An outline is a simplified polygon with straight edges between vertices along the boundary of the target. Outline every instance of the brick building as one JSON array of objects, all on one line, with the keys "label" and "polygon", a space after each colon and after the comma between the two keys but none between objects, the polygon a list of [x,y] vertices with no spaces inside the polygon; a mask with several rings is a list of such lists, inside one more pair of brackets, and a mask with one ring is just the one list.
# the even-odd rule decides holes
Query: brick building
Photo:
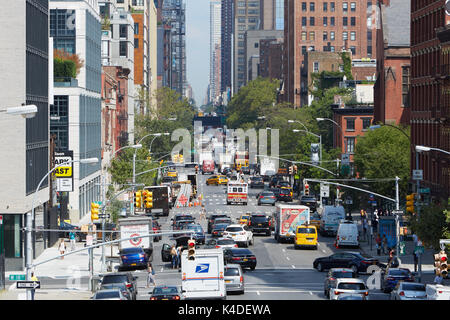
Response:
[{"label": "brick building", "polygon": [[[425,1],[411,1],[411,109],[410,113],[411,139],[413,145],[421,145],[450,151],[450,109],[449,54],[449,35],[448,26],[450,22],[450,15],[446,15],[445,8],[445,0],[429,0]],[[419,163],[418,169],[423,169],[423,179],[420,183],[420,188],[430,188],[430,194],[432,198],[442,198],[447,199],[450,193],[450,157],[444,153],[436,151],[418,153]],[[415,159],[416,153],[412,147],[411,156],[411,170],[416,169]]]},{"label": "brick building", "polygon": [[383,4],[381,1],[378,5],[380,16],[380,27],[377,31],[376,40],[377,38],[377,80],[375,85],[374,118],[374,123],[383,122],[381,123],[409,125],[409,117],[410,91],[409,87],[410,77],[410,18],[410,1],[395,0],[389,1],[385,0]]},{"label": "brick building", "polygon": [[330,1],[317,0],[303,1],[285,0],[284,27],[284,43],[285,49],[284,53],[285,73],[284,77],[286,93],[283,98],[297,107],[301,106],[300,96],[301,92],[301,77],[300,72],[304,55],[308,51],[324,51],[339,52],[345,48],[351,50],[354,59],[367,58],[376,59],[376,53],[374,49],[376,24],[377,25],[375,0],[345,1],[340,0]]},{"label": "brick building", "polygon": [[281,79],[283,74],[283,65],[282,61],[283,57],[283,43],[282,39],[263,39],[259,41],[260,53],[259,71],[258,72],[261,77],[273,79]]}]

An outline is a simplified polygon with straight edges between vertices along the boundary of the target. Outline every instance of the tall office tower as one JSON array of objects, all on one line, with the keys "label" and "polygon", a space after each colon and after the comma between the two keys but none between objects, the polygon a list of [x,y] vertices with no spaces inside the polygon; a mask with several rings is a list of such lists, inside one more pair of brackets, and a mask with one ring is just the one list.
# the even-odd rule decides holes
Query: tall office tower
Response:
[{"label": "tall office tower", "polygon": [[260,30],[284,30],[284,0],[260,0],[260,7],[261,21]]},{"label": "tall office tower", "polygon": [[308,90],[301,87],[301,72],[304,54],[308,51],[324,51],[339,52],[347,50],[352,52],[352,57],[357,59],[364,58],[376,59],[376,50],[373,49],[376,41],[375,35],[377,24],[375,3],[368,0],[352,1],[342,0],[328,1],[318,0],[302,1],[286,0],[284,15],[284,42],[285,50],[284,85],[285,89],[284,100],[298,107],[308,102],[300,100],[302,90]]},{"label": "tall office tower", "polygon": [[[26,222],[26,214],[31,211],[33,199],[35,208],[34,228],[44,227],[44,222],[49,196],[49,181],[44,179],[40,189],[35,193],[40,181],[49,170],[49,59],[53,65],[49,51],[48,22],[48,0],[16,0],[7,2],[0,12],[0,25],[3,31],[0,35],[3,45],[0,51],[1,65],[0,81],[2,96],[2,111],[9,107],[18,107],[24,104],[37,106],[37,113],[34,118],[26,119],[19,115],[9,115],[4,112],[0,113],[0,125],[2,129],[0,160],[1,173],[0,184],[0,214],[3,218],[0,228],[0,254],[4,254],[6,271],[15,270],[23,270],[25,246],[22,229]],[[33,245],[36,256],[42,251],[44,242],[42,236],[37,233],[33,237]],[[39,237],[39,241],[34,241]]]},{"label": "tall office tower", "polygon": [[210,4],[210,68],[209,91],[209,102],[214,102],[217,97],[220,96],[220,65],[217,63],[220,62],[221,48],[221,2],[218,0],[212,0]]},{"label": "tall office tower", "polygon": [[[410,94],[411,98],[410,106],[411,145],[420,145],[450,151],[450,83],[449,79],[450,69],[450,13],[446,9],[446,0],[431,0],[427,1],[411,1],[411,90]],[[450,156],[440,151],[434,150],[417,153],[412,147],[411,152],[411,170],[423,170],[423,178],[418,185],[415,180],[411,182],[419,187],[423,200],[447,200],[450,194]],[[418,166],[416,166],[416,155],[418,159]]]},{"label": "tall office tower", "polygon": [[234,23],[234,0],[222,0],[221,7],[221,73],[220,90],[222,94],[226,96],[226,99],[222,99],[225,101],[229,101],[232,88],[233,85],[232,80],[233,50],[232,52],[233,45]]},{"label": "tall office tower", "polygon": [[170,26],[171,30],[170,45],[171,53],[171,71],[170,78],[171,88],[183,96],[187,96],[186,87],[187,83],[186,78],[186,45],[185,36],[186,32],[185,15],[185,0],[164,0],[162,6],[162,15],[163,23]]},{"label": "tall office tower", "polygon": [[233,83],[233,93],[237,93],[241,86],[245,85],[246,81],[247,65],[245,51],[245,33],[249,30],[258,30],[260,26],[260,1],[250,0],[235,0],[234,15],[234,20],[235,28],[233,48]]}]

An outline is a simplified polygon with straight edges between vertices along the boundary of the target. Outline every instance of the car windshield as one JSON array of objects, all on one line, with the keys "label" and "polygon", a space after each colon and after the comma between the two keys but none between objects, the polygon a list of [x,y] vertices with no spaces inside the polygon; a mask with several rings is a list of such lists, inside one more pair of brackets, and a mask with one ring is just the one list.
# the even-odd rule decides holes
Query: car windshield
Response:
[{"label": "car windshield", "polygon": [[365,290],[366,288],[364,283],[350,283],[342,282],[338,284],[338,289],[351,290]]},{"label": "car windshield", "polygon": [[393,269],[395,270],[389,270],[389,275],[394,276],[407,276],[409,275],[409,271],[405,270],[397,269]]},{"label": "car windshield", "polygon": [[334,273],[333,271],[332,277],[337,278],[354,278],[354,276],[353,272],[345,271],[335,271]]},{"label": "car windshield", "polygon": [[298,231],[297,232],[301,234],[314,234],[316,233],[316,229],[314,228],[298,228]]},{"label": "car windshield", "polygon": [[104,292],[100,291],[96,293],[96,299],[104,299],[119,298],[120,296],[120,295],[119,291],[106,291]]},{"label": "car windshield", "polygon": [[123,290],[127,289],[126,288],[124,283],[113,283],[109,284],[105,284],[101,286],[101,289],[112,289],[119,288]]},{"label": "car windshield", "polygon": [[225,231],[230,232],[240,232],[244,230],[240,227],[229,227],[225,229],[227,230]]},{"label": "car windshield", "polygon": [[111,275],[109,276],[105,276],[102,281],[102,284],[114,283],[118,283],[127,282],[127,276],[125,275]]},{"label": "car windshield", "polygon": [[412,283],[403,283],[402,288],[403,290],[416,291],[426,291],[425,289],[425,285]]},{"label": "car windshield", "polygon": [[225,276],[238,276],[240,275],[239,270],[238,268],[226,268],[225,271]]},{"label": "car windshield", "polygon": [[252,216],[251,219],[252,222],[257,223],[262,223],[267,221],[267,220],[266,216]]},{"label": "car windshield", "polygon": [[139,248],[125,248],[120,251],[121,254],[136,254],[143,253],[143,249],[138,247]]},{"label": "car windshield", "polygon": [[153,294],[174,294],[178,293],[177,288],[175,287],[158,287],[154,289]]},{"label": "car windshield", "polygon": [[219,245],[231,245],[235,244],[235,241],[231,239],[221,239],[216,242]]}]

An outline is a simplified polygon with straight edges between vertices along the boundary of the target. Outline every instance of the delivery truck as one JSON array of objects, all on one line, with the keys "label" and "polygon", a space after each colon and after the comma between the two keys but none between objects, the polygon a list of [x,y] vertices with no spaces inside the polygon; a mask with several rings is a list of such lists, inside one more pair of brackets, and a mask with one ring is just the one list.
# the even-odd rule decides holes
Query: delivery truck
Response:
[{"label": "delivery truck", "polygon": [[196,249],[193,258],[188,259],[188,250],[183,250],[181,257],[181,267],[182,283],[181,288],[184,295],[185,299],[226,299],[226,292],[224,276],[224,257],[222,249]]},{"label": "delivery truck", "polygon": [[310,211],[309,207],[300,205],[294,205],[278,204],[276,207],[276,211],[274,215],[275,224],[274,237],[277,242],[287,241],[294,240],[296,232],[297,226],[305,224],[309,224],[310,218]]},{"label": "delivery truck", "polygon": [[149,187],[144,187],[144,191],[145,190],[152,192],[153,205],[152,208],[145,208],[145,212],[154,216],[169,216],[169,206],[170,208],[169,199],[169,186],[147,186]]},{"label": "delivery truck", "polygon": [[[130,218],[119,219],[118,222],[120,234],[120,239],[124,239],[153,234],[153,225],[151,217],[128,217]],[[141,247],[147,255],[151,262],[153,258],[153,236],[149,236],[126,240],[119,242],[119,250],[127,248],[134,248]]]}]

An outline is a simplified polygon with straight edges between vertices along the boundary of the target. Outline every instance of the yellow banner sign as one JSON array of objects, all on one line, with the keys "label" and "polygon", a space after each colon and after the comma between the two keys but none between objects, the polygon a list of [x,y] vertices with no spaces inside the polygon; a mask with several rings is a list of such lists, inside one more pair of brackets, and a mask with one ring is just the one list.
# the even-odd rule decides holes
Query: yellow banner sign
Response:
[{"label": "yellow banner sign", "polygon": [[72,167],[59,167],[55,169],[54,174],[57,177],[71,177],[72,175]]}]

